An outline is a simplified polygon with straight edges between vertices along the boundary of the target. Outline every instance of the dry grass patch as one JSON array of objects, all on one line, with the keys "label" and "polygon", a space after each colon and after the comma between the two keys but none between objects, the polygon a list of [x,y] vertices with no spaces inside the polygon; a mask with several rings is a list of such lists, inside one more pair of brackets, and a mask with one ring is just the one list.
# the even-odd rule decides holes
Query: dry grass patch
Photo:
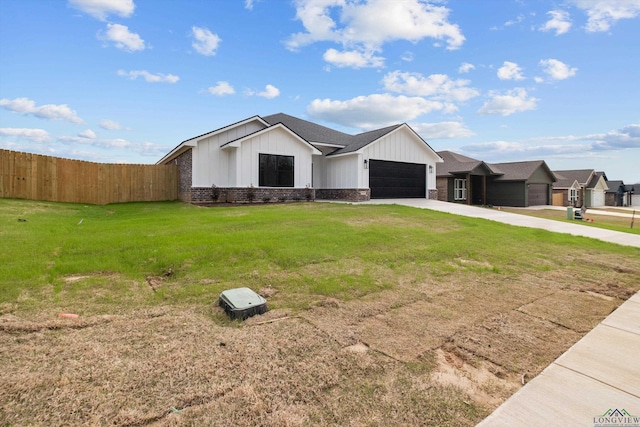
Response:
[{"label": "dry grass patch", "polygon": [[[4,317],[3,324],[13,324],[0,335],[0,361],[13,369],[0,371],[0,399],[3,403],[0,421],[4,424],[54,425],[236,425],[243,426],[324,424],[410,425],[428,417],[441,425],[473,425],[485,413],[473,405],[462,403],[469,398],[449,388],[432,383],[428,373],[416,375],[402,364],[377,352],[355,352],[345,349],[324,333],[302,319],[296,318],[241,327],[221,326],[188,307],[160,307],[150,311],[134,311],[108,319],[69,320],[69,327],[31,329],[17,326],[20,320]],[[438,411],[443,406],[447,408],[445,415]]]},{"label": "dry grass patch", "polygon": [[619,300],[611,298],[607,299],[591,294],[567,291],[562,290],[536,300],[519,308],[518,310],[529,315],[545,320],[549,321],[575,331],[585,333],[594,328],[601,320],[612,312],[619,304]]},{"label": "dry grass patch", "polygon": [[582,334],[547,321],[516,311],[496,314],[485,319],[479,323],[470,325],[451,338],[450,349],[474,365],[476,359],[488,361],[510,373],[520,375],[525,375],[530,378],[536,375],[550,363],[578,340]]}]

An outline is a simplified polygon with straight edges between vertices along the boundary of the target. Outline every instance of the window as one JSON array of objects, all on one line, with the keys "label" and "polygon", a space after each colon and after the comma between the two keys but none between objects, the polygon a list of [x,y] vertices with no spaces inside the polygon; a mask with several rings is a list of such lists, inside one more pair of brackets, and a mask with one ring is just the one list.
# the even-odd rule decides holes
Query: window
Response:
[{"label": "window", "polygon": [[259,154],[259,186],[264,187],[294,187],[294,156],[288,156],[264,154]]},{"label": "window", "polygon": [[467,190],[466,186],[467,180],[465,179],[455,179],[454,182],[454,200],[466,200],[467,196]]},{"label": "window", "polygon": [[573,188],[570,188],[569,191],[569,201],[572,202],[576,202],[578,199],[578,193],[577,189]]}]

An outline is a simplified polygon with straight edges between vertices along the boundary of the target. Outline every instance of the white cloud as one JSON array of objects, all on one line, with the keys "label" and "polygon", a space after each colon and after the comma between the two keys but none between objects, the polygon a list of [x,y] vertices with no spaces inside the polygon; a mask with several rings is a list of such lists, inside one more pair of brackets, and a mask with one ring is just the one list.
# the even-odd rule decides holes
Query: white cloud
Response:
[{"label": "white cloud", "polygon": [[88,130],[83,131],[78,134],[79,137],[90,139],[94,139],[97,137],[96,134],[90,129],[86,129]]},{"label": "white cloud", "polygon": [[218,96],[230,95],[235,93],[234,89],[228,82],[224,81],[218,81],[216,86],[212,86],[207,89],[207,93]]},{"label": "white cloud", "polygon": [[327,62],[339,68],[348,67],[357,69],[362,68],[378,68],[384,66],[384,58],[378,56],[374,56],[374,52],[363,52],[355,50],[338,52],[336,49],[330,48],[323,54],[323,59]]},{"label": "white cloud", "polygon": [[249,10],[253,10],[253,8],[256,2],[257,3],[261,1],[259,0],[245,0],[245,9]]},{"label": "white cloud", "polygon": [[572,3],[587,13],[588,19],[585,29],[589,32],[599,32],[608,31],[619,19],[631,19],[637,17],[640,13],[640,0],[568,0]]},{"label": "white cloud", "polygon": [[115,121],[106,119],[102,120],[101,120],[99,124],[101,128],[108,130],[119,130],[123,129],[123,126],[119,123]]},{"label": "white cloud", "polygon": [[98,37],[99,39],[113,42],[118,49],[129,52],[141,51],[145,49],[145,42],[138,34],[130,32],[127,26],[119,24],[108,23],[106,33],[99,33]]},{"label": "white cloud", "polygon": [[98,147],[111,149],[124,148],[130,147],[133,143],[123,139],[118,138],[114,139],[103,139],[89,138],[82,136],[61,136],[56,139],[61,142],[68,144],[80,144]]},{"label": "white cloud", "polygon": [[460,122],[441,122],[437,123],[412,123],[411,127],[426,140],[445,139],[454,139],[474,136],[475,134],[462,123]]},{"label": "white cloud", "polygon": [[36,117],[51,120],[61,120],[68,121],[75,124],[80,124],[84,123],[82,119],[78,117],[76,112],[68,107],[66,104],[57,105],[53,104],[49,104],[40,106],[36,106],[34,101],[27,98],[17,98],[13,100],[3,99],[0,100],[0,106],[3,106],[7,110],[26,115],[30,114]]},{"label": "white cloud", "polygon": [[268,99],[272,99],[280,95],[280,90],[274,86],[270,84],[267,84],[264,91],[258,92],[248,89],[245,92],[246,95],[251,96],[256,96],[263,97]]},{"label": "white cloud", "polygon": [[464,62],[465,63],[462,63],[458,70],[458,71],[460,74],[467,73],[472,70],[476,68],[473,64]]},{"label": "white cloud", "polygon": [[406,51],[405,53],[401,55],[401,59],[406,62],[412,62],[414,59],[414,53],[410,51]]},{"label": "white cloud", "polygon": [[214,56],[219,45],[222,40],[220,38],[217,34],[213,34],[209,29],[193,26],[192,29],[192,37],[195,39],[192,43],[192,47],[199,53],[206,56]]},{"label": "white cloud", "polygon": [[42,143],[50,141],[50,137],[47,131],[42,129],[24,128],[0,128],[0,136],[4,136],[13,137],[21,139],[25,139],[33,142]]},{"label": "white cloud", "polygon": [[636,148],[640,148],[640,124],[631,124],[620,129],[611,131],[603,134],[599,134],[589,135],[584,138],[592,141],[592,149],[600,151]]},{"label": "white cloud", "polygon": [[96,157],[96,153],[81,151],[74,149],[59,150],[75,154],[67,157],[78,158],[84,158],[88,160],[114,162],[114,158],[120,154],[126,152],[131,152],[139,154],[143,156],[155,157],[157,158],[165,154],[170,147],[163,146],[149,142],[134,142],[119,138],[110,139],[96,138],[89,138],[81,136],[62,136],[57,138],[58,142],[68,146],[74,147],[81,146],[83,151],[86,147],[93,147],[110,151],[107,159]]},{"label": "white cloud", "polygon": [[466,152],[482,154],[483,158],[516,155],[522,157],[555,158],[582,158],[598,153],[611,152],[632,149],[640,149],[640,124],[632,124],[622,128],[604,133],[579,136],[570,135],[566,136],[544,137],[527,139],[520,141],[496,141],[470,144],[460,148]]},{"label": "white cloud", "polygon": [[280,95],[280,90],[274,86],[270,84],[267,84],[264,91],[260,92],[259,92],[255,95],[269,99],[275,98],[276,97]]},{"label": "white cloud", "polygon": [[504,26],[511,26],[520,23],[525,19],[524,15],[520,14],[515,19],[507,21],[504,24]]},{"label": "white cloud", "polygon": [[394,96],[390,94],[375,94],[367,96],[361,96],[345,101],[341,101],[326,99],[314,99],[306,109],[311,118],[331,122],[350,127],[365,129],[372,129],[384,126],[412,120],[421,115],[437,110],[443,110],[446,106],[440,102],[427,100],[421,97]]},{"label": "white cloud", "polygon": [[503,94],[494,91],[489,93],[491,99],[485,103],[478,111],[479,114],[499,114],[503,116],[507,116],[515,113],[536,109],[538,99],[532,97],[528,97],[527,91],[522,88],[516,88]]},{"label": "white cloud", "polygon": [[295,0],[296,18],[301,21],[306,31],[291,35],[286,42],[287,49],[294,50],[319,41],[328,41],[341,44],[346,51],[369,52],[379,52],[385,43],[397,40],[405,40],[415,43],[425,38],[430,38],[440,41],[446,41],[447,49],[458,49],[463,43],[465,39],[458,25],[448,22],[449,9],[419,0],[390,1],[386,0],[371,0],[367,2],[356,0]]},{"label": "white cloud", "polygon": [[385,90],[404,94],[412,96],[427,96],[437,100],[452,102],[464,102],[479,95],[477,90],[468,86],[470,80],[465,80],[461,79],[455,80],[444,74],[433,74],[427,77],[417,73],[394,71],[384,75],[383,81]]},{"label": "white cloud", "polygon": [[551,16],[551,19],[538,29],[541,31],[555,31],[555,35],[560,35],[568,32],[572,24],[570,17],[568,12],[561,10],[553,10],[546,13]]},{"label": "white cloud", "polygon": [[139,77],[143,77],[146,82],[153,83],[168,83],[173,84],[179,81],[179,77],[171,74],[152,74],[145,70],[134,70],[127,72],[123,70],[120,70],[116,73],[120,76],[127,77],[133,81]]},{"label": "white cloud", "polygon": [[135,7],[133,0],[69,0],[69,6],[86,13],[100,20],[105,21],[109,15],[114,14],[124,18],[130,17],[133,14]]},{"label": "white cloud", "polygon": [[510,62],[505,60],[502,67],[498,69],[497,75],[499,79],[504,80],[522,80],[525,78],[522,74],[522,70],[517,63]]},{"label": "white cloud", "polygon": [[[577,68],[571,68],[566,64],[558,60],[554,59],[546,59],[539,62],[539,66],[543,67],[543,71],[548,75],[549,79],[554,80],[563,80],[576,75]],[[539,78],[536,78],[536,81],[540,83]]]}]

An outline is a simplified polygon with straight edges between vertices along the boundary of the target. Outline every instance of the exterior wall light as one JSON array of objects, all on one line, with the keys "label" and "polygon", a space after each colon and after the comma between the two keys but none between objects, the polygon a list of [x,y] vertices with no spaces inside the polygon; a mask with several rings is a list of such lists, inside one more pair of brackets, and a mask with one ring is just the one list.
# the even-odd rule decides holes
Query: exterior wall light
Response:
[{"label": "exterior wall light", "polygon": [[432,174],[433,172],[433,166],[431,165],[429,165],[429,173]]},{"label": "exterior wall light", "polygon": [[368,169],[368,161],[366,158],[364,161],[364,169]]}]

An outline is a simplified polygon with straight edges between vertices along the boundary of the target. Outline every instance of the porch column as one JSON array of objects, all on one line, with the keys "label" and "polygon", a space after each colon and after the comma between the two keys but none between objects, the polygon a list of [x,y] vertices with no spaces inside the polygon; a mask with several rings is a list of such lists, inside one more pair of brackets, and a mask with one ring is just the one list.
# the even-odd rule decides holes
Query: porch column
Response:
[{"label": "porch column", "polygon": [[469,205],[473,204],[471,203],[472,197],[472,193],[471,176],[469,172],[466,177],[467,198],[467,204]]},{"label": "porch column", "polygon": [[487,205],[486,198],[486,175],[483,175],[482,182],[482,205]]}]

